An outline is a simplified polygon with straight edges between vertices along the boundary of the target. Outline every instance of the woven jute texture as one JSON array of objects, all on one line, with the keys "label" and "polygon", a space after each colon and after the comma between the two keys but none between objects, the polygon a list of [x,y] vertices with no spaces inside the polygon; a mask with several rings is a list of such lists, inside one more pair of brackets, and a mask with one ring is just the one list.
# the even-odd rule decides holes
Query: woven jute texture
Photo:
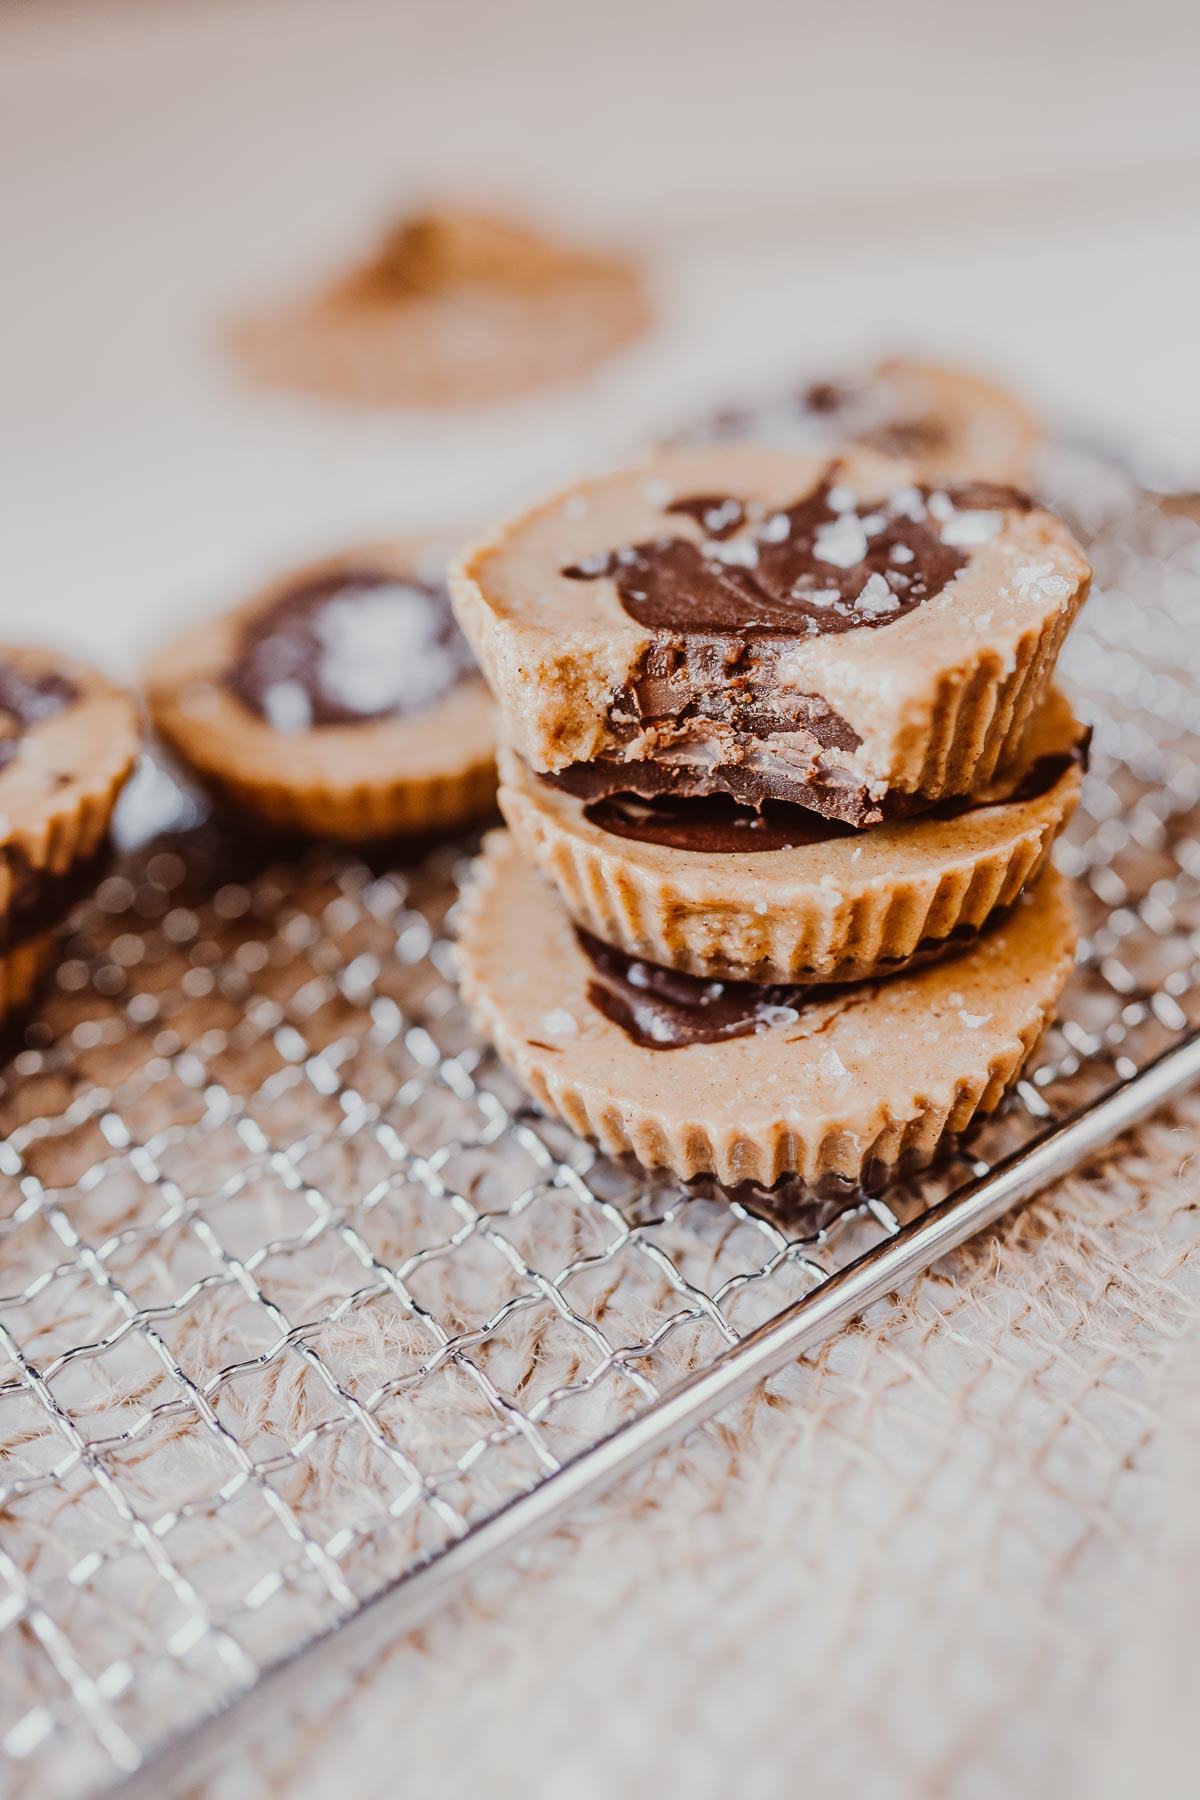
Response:
[{"label": "woven jute texture", "polygon": [[393,1792],[397,1782],[449,1793],[612,1795],[1078,1796],[1194,1793],[1192,1730],[1200,1575],[1200,1181],[1200,1100],[1165,1115],[935,1271],[574,1522],[522,1568],[493,1576],[444,1616],[274,1731],[213,1790],[233,1797],[253,1778],[294,1795]]}]

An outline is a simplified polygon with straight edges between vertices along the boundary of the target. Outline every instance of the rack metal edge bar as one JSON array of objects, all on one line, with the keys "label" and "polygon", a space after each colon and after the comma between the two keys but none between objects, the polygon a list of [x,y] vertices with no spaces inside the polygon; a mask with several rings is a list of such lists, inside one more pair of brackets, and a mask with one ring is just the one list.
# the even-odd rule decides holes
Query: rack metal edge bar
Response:
[{"label": "rack metal edge bar", "polygon": [[302,1668],[306,1678],[411,1628],[472,1576],[559,1521],[570,1509],[602,1492],[875,1303],[1099,1150],[1173,1097],[1200,1083],[1200,1030],[1193,1030],[1128,1080],[955,1193],[835,1274],[613,1433],[416,1569],[390,1583],[347,1620],[327,1630],[265,1673],[260,1680],[147,1759],[132,1775],[102,1791],[129,1800],[152,1800],[195,1779],[231,1749],[251,1721],[285,1709],[294,1698],[287,1680]]}]

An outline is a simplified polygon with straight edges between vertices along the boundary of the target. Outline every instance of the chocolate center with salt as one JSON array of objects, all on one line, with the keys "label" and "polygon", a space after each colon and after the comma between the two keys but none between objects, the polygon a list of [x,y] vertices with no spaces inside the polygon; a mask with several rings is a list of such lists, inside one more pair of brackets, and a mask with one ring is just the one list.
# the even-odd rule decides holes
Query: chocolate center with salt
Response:
[{"label": "chocolate center with salt", "polygon": [[445,588],[375,568],[348,568],[297,582],[257,613],[244,626],[226,682],[248,708],[280,731],[301,731],[317,726],[363,723],[420,712],[432,706],[473,668],[470,652],[455,623]]},{"label": "chocolate center with salt", "polygon": [[[740,981],[706,980],[629,957],[577,926],[575,936],[596,973],[588,987],[588,1001],[643,1049],[666,1050],[719,1042],[797,1023],[804,1008],[837,997],[847,1003],[851,994],[847,988],[826,985],[760,984]],[[861,986],[853,992],[858,999],[864,994]]]},{"label": "chocolate center with salt", "polygon": [[731,496],[699,496],[678,500],[664,510],[692,517],[708,535],[702,543],[667,535],[589,558],[562,570],[570,580],[613,579],[625,612],[652,631],[687,633],[786,634],[800,639],[892,624],[944,590],[967,563],[971,547],[997,535],[1004,510],[1027,510],[1032,503],[1018,491],[985,484],[936,488],[908,486],[874,503],[860,504],[852,491],[834,479],[835,469],[811,493],[787,507],[768,511]]},{"label": "chocolate center with salt", "polygon": [[1034,502],[1017,490],[983,483],[899,488],[876,500],[861,503],[834,461],[807,495],[779,509],[733,495],[706,493],[676,498],[663,512],[694,519],[703,538],[672,535],[598,551],[561,570],[569,580],[612,580],[624,610],[652,633],[623,686],[610,700],[606,723],[616,746],[638,745],[633,753],[610,750],[556,772],[555,783],[592,802],[617,793],[700,795],[723,793],[759,809],[768,800],[796,803],[856,826],[870,825],[906,806],[881,803],[850,760],[862,743],[855,728],[819,694],[801,691],[787,665],[815,637],[886,627],[944,591],[978,548],[1001,533],[1006,512],[1029,510]]},{"label": "chocolate center with salt", "polygon": [[39,725],[61,714],[79,699],[79,690],[68,678],[54,672],[34,673],[14,663],[0,662],[0,772],[13,761],[24,738]]}]

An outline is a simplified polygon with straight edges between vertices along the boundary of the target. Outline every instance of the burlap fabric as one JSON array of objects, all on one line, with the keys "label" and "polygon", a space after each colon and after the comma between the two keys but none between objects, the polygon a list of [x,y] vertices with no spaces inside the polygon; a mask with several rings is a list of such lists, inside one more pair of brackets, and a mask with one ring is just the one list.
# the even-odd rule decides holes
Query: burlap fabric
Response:
[{"label": "burlap fabric", "polygon": [[1200,1463],[1200,1178],[1200,1097],[1167,1113],[917,1283],[577,1520],[523,1563],[490,1577],[444,1615],[271,1732],[210,1791],[231,1796],[260,1784],[291,1795],[412,1792],[594,1797],[619,1795],[963,1797],[1188,1794],[1200,1541],[1195,1504]]}]

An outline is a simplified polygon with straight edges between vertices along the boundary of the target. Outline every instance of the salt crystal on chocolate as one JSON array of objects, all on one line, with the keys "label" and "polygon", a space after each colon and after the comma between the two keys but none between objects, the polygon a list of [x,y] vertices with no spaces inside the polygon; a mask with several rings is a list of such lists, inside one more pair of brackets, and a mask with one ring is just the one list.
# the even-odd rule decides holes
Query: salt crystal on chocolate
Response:
[{"label": "salt crystal on chocolate", "polygon": [[[366,716],[415,710],[431,702],[453,684],[458,666],[453,647],[438,640],[443,623],[438,609],[424,589],[397,582],[360,592],[350,589],[329,601],[315,627],[321,644],[321,681],[327,692],[348,712]],[[270,692],[293,685],[280,682]]]},{"label": "salt crystal on chocolate", "polygon": [[878,573],[872,573],[854,603],[856,609],[869,617],[878,617],[899,610],[900,602],[892,591],[884,577]]},{"label": "salt crystal on chocolate", "polygon": [[816,559],[844,569],[855,567],[866,558],[869,548],[867,535],[862,522],[853,512],[842,512],[835,521],[822,525],[817,532],[813,544],[813,554]]},{"label": "salt crystal on chocolate", "polygon": [[268,723],[276,732],[293,733],[308,731],[312,723],[312,708],[304,685],[297,681],[278,681],[265,690],[263,700]]}]

